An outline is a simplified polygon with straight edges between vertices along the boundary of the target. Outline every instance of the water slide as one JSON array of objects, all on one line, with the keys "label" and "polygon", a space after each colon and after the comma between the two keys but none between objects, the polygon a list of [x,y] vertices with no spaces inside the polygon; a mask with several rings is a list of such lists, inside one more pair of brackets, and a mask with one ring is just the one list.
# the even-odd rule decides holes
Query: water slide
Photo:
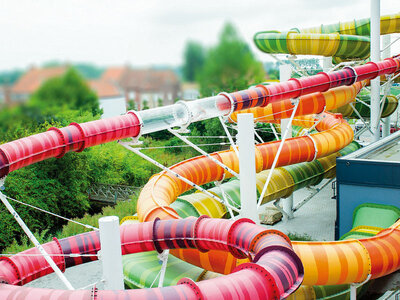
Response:
[{"label": "water slide", "polygon": [[[254,37],[254,41],[257,47],[262,51],[268,53],[283,53],[295,55],[311,55],[332,56],[336,62],[344,60],[365,59],[369,57],[370,43],[370,19],[360,19],[347,22],[319,26],[301,30],[296,28],[290,30],[286,32],[274,31],[265,31],[257,33]],[[382,35],[400,32],[400,13],[392,15],[382,16],[381,21],[380,31]]]},{"label": "water slide", "polygon": [[[176,211],[168,205],[184,191],[191,187],[166,173],[154,175],[142,192],[139,200],[138,217],[146,223],[121,226],[121,235],[123,254],[147,251],[174,249],[176,255],[195,265],[227,275],[195,283],[188,279],[181,280],[179,285],[165,288],[118,291],[67,291],[16,287],[51,272],[43,257],[27,255],[39,253],[34,248],[9,258],[3,257],[0,261],[0,278],[5,284],[0,285],[0,298],[29,299],[86,299],[90,296],[99,299],[117,299],[130,296],[140,299],[178,299],[183,298],[204,299],[273,299],[286,297],[297,289],[302,281],[307,284],[337,284],[363,281],[370,274],[375,278],[392,272],[400,267],[397,253],[394,249],[398,247],[399,223],[392,228],[362,242],[357,240],[316,243],[291,243],[284,234],[274,230],[266,230],[244,219],[233,221],[200,217],[180,220]],[[325,106],[318,105],[321,93],[337,87],[353,85],[357,82],[400,71],[400,57],[393,57],[378,63],[370,63],[329,73],[322,72],[313,76],[295,79],[269,86],[260,85],[248,90],[231,93],[221,93],[216,96],[138,112],[130,112],[122,116],[80,124],[74,123],[64,128],[51,128],[49,131],[4,144],[0,146],[0,176],[4,176],[17,169],[53,157],[61,157],[69,151],[79,152],[88,147],[169,128],[173,126],[185,126],[192,122],[219,116],[227,116],[236,111],[281,102],[287,99],[301,97],[309,94],[315,105],[310,113],[320,113]],[[321,132],[310,135],[288,139],[278,162],[279,166],[309,161],[335,153],[350,143],[353,138],[353,131],[340,115],[325,113],[316,128]],[[200,156],[173,166],[173,170],[199,184],[221,179],[227,171],[207,158]],[[95,254],[99,248],[97,231],[47,243],[45,247],[51,254]],[[269,168],[276,153],[279,141],[257,146],[257,164],[259,171]],[[53,256],[61,270],[94,259],[93,257],[73,257]],[[212,154],[212,156],[238,172],[237,158],[232,150]],[[158,222],[158,218],[167,220]]]},{"label": "water slide", "polygon": [[[263,199],[263,204],[276,199],[287,197],[297,190],[307,186],[313,186],[318,184],[325,178],[331,178],[335,177],[336,157],[348,154],[360,148],[358,143],[354,141],[338,152],[311,162],[306,162],[274,169],[266,194]],[[158,286],[158,275],[160,268],[159,260],[156,253],[151,252],[127,255],[123,258],[125,282],[131,288],[148,288],[152,286]],[[181,196],[176,199],[170,206],[178,213],[181,218],[192,216],[198,217],[202,215],[207,215],[214,218],[221,218],[228,214],[225,206],[211,197],[207,194],[198,191],[197,193]],[[164,280],[164,285],[172,285],[177,284],[182,275],[188,277],[197,282],[209,278],[217,277],[216,273],[206,271],[196,266],[191,265],[184,261],[169,255],[167,268]],[[226,194],[229,204],[240,209],[240,181],[236,178],[225,183],[221,184],[221,188],[215,187],[207,190],[223,200],[222,191]],[[258,198],[267,179],[270,170],[266,170],[256,174]],[[123,224],[138,222],[137,218],[127,217],[120,222]]]}]

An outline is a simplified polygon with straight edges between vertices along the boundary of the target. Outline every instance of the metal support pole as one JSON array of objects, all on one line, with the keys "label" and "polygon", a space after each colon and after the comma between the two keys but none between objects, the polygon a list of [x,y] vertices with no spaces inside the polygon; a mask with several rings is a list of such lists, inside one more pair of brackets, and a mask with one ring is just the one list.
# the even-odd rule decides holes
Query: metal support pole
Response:
[{"label": "metal support pole", "polygon": [[[260,208],[261,204],[266,192],[274,170],[276,165],[285,141],[287,137],[286,138],[286,134],[287,130],[283,135],[276,154],[269,173],[261,194],[259,198],[257,207]],[[297,110],[299,104],[299,100],[295,98],[295,106],[292,113],[288,126],[291,126],[294,116]]]},{"label": "metal support pole", "polygon": [[[293,192],[291,195],[284,199],[282,199],[282,209],[286,212],[285,216],[289,219],[293,218],[293,207],[294,199]],[[282,65],[279,67],[280,75],[280,82],[288,81],[291,77],[292,72],[292,68],[291,66],[286,64],[287,65]],[[286,135],[287,137],[291,138],[292,136],[292,128],[290,119],[282,119],[281,122],[281,133]],[[283,128],[287,128],[286,129],[285,133],[283,132]]]},{"label": "metal support pole", "polygon": [[233,140],[233,139],[222,117],[220,115],[219,119],[222,126],[229,140],[231,145],[237,156],[239,159],[239,155],[237,147]]},{"label": "metal support pole", "polygon": [[[3,193],[0,192],[0,198],[3,203],[9,211],[13,216],[25,233],[49,264],[56,274],[61,280],[64,284],[69,290],[75,290],[71,284],[56,264],[46,251],[39,242],[25,223],[11,205]],[[4,183],[4,178],[0,182],[0,187],[3,187]]]},{"label": "metal support pole", "polygon": [[369,274],[365,280],[363,282],[359,283],[354,283],[350,284],[350,300],[356,300],[357,298],[357,288],[363,285],[369,281],[371,277],[371,274]]},{"label": "metal support pole", "polygon": [[110,290],[124,290],[124,280],[122,262],[122,258],[120,234],[119,219],[117,216],[107,216],[99,219],[100,238],[101,248],[101,258],[103,270],[103,275],[105,282],[105,289]]},{"label": "metal support pole", "polygon": [[158,287],[163,287],[164,277],[165,279],[165,274],[167,266],[169,253],[169,248],[168,250],[164,250],[161,254],[158,255],[159,260],[163,263],[162,264],[160,272],[160,277]]},{"label": "metal support pole", "polygon": [[[384,50],[382,53],[382,59],[387,58],[391,56],[391,50],[390,45],[391,39],[390,35],[384,35],[382,38],[382,47]],[[391,120],[391,116],[389,116],[383,120],[385,120],[383,127],[382,137],[386,137],[390,135]],[[392,84],[388,83],[390,85],[388,88],[389,92],[390,91],[390,87],[391,85]],[[382,108],[384,105],[384,101],[382,104]],[[382,100],[385,101],[385,98]]]},{"label": "metal support pole", "polygon": [[[380,62],[380,0],[370,0],[370,6],[371,20],[370,24],[371,30],[371,41],[370,45],[371,61],[374,62]],[[371,128],[373,132],[373,141],[378,141],[380,137],[380,81],[379,77],[371,80],[371,114],[370,116]]]},{"label": "metal support pole", "polygon": [[358,285],[352,284],[350,286],[350,299],[352,300],[356,300],[357,298],[357,289]]},{"label": "metal support pole", "polygon": [[183,136],[181,135],[177,132],[171,129],[168,129],[169,132],[180,139],[184,142],[189,145],[197,151],[205,156],[221,167],[225,170],[232,174],[234,176],[238,178],[239,178],[239,174],[234,171],[225,165],[221,162],[214,158],[209,154],[205,151],[200,148],[196,145],[188,140],[186,136]]},{"label": "metal support pole", "polygon": [[242,114],[238,114],[238,134],[239,156],[240,182],[240,190],[241,208],[240,213],[241,217],[245,217],[251,219],[259,225],[259,220],[257,206],[256,174],[255,159],[255,150],[254,127],[254,118],[252,113],[244,113]]},{"label": "metal support pole", "polygon": [[332,58],[331,56],[329,57],[323,57],[323,72],[329,72],[332,68],[333,64],[332,63]]}]

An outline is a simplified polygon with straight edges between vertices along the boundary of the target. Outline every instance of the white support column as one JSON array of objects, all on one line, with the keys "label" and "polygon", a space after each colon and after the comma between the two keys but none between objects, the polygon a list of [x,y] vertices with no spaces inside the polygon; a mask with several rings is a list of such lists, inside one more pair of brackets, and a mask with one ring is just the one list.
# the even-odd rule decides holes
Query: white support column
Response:
[{"label": "white support column", "polygon": [[331,56],[329,57],[323,57],[323,72],[329,72],[331,70],[333,66],[332,62],[332,58]]},{"label": "white support column", "polygon": [[[382,53],[382,60],[391,56],[391,46],[390,48],[391,39],[390,35],[384,35],[382,38],[382,49],[384,49]],[[390,116],[386,118],[385,117],[383,128],[382,136],[385,137],[389,136],[390,134],[391,120],[391,116]],[[389,86],[389,90],[390,92],[390,88]],[[385,97],[384,102],[386,99]]]},{"label": "white support column", "polygon": [[[284,199],[282,199],[282,207],[289,219],[294,217],[293,216],[293,204],[294,200],[293,195],[292,193],[290,196]],[[280,65],[279,69],[280,73],[280,82],[288,81],[291,77],[292,71],[292,66],[287,64],[283,65]],[[289,120],[291,119],[282,119],[281,122],[281,131],[282,137],[285,133],[283,131],[285,127],[287,131],[286,135],[288,139],[292,137],[292,126],[288,126]]]},{"label": "white support column", "polygon": [[101,246],[101,258],[103,270],[103,277],[105,281],[105,289],[110,290],[124,290],[124,282],[122,262],[122,258],[120,234],[119,218],[116,216],[107,216],[99,219],[100,240]]},{"label": "white support column", "polygon": [[357,298],[357,289],[358,285],[352,284],[350,286],[350,300],[356,300]]},{"label": "white support column", "polygon": [[259,219],[257,207],[256,175],[255,160],[255,149],[254,126],[254,118],[252,113],[244,113],[242,114],[238,114],[238,135],[239,157],[240,181],[240,191],[241,207],[240,216],[251,219],[259,225]]},{"label": "white support column", "polygon": [[[370,0],[370,9],[371,17],[370,21],[371,33],[371,41],[370,45],[371,61],[376,62],[380,61],[380,0]],[[373,137],[373,141],[379,140],[380,136],[380,78],[376,78],[371,81],[371,110],[370,115],[371,129],[374,133]]]}]

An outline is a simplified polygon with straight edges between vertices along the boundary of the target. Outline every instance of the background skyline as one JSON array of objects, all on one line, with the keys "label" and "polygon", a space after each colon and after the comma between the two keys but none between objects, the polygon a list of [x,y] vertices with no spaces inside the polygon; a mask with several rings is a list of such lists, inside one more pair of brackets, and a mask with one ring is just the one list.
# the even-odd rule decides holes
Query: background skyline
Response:
[{"label": "background skyline", "polygon": [[[44,0],[34,2],[26,0],[16,1],[4,1],[0,2],[0,35],[2,39],[0,50],[0,70],[8,70],[38,65],[54,60],[64,62],[87,62],[102,66],[107,66],[128,64],[140,67],[159,65],[177,66],[182,64],[184,47],[188,40],[194,40],[208,48],[216,43],[222,28],[227,21],[233,23],[240,35],[250,46],[258,59],[262,61],[271,60],[268,55],[257,50],[252,41],[253,36],[258,30],[276,30],[283,31],[294,27],[303,28],[355,19],[368,18],[370,14],[370,1],[360,0],[351,1],[303,0],[259,1],[251,0],[245,2],[238,0],[228,2],[205,0],[201,2],[179,0],[171,2],[156,0],[152,1],[138,0],[132,1],[124,0],[116,2],[105,0],[94,0],[59,2]],[[400,13],[400,0],[381,0],[381,15]],[[392,54],[400,53],[400,46],[398,42],[392,49]]]}]

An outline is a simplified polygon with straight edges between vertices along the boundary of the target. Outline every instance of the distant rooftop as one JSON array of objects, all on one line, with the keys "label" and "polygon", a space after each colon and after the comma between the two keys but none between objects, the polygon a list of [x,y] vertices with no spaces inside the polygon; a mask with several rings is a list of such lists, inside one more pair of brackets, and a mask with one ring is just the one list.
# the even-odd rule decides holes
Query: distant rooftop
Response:
[{"label": "distant rooftop", "polygon": [[121,80],[124,73],[127,69],[127,67],[110,67],[105,70],[101,77],[101,79],[107,81],[118,82]]},{"label": "distant rooftop", "polygon": [[35,92],[44,82],[51,78],[61,76],[67,71],[68,67],[66,66],[56,66],[58,67],[39,68],[33,67],[19,78],[19,79],[12,88],[12,93],[17,94],[31,94]]},{"label": "distant rooftop", "polygon": [[99,98],[110,98],[115,97],[122,96],[122,92],[111,82],[103,79],[98,79],[100,80],[92,80],[88,81],[88,83],[91,89],[96,93]]}]

